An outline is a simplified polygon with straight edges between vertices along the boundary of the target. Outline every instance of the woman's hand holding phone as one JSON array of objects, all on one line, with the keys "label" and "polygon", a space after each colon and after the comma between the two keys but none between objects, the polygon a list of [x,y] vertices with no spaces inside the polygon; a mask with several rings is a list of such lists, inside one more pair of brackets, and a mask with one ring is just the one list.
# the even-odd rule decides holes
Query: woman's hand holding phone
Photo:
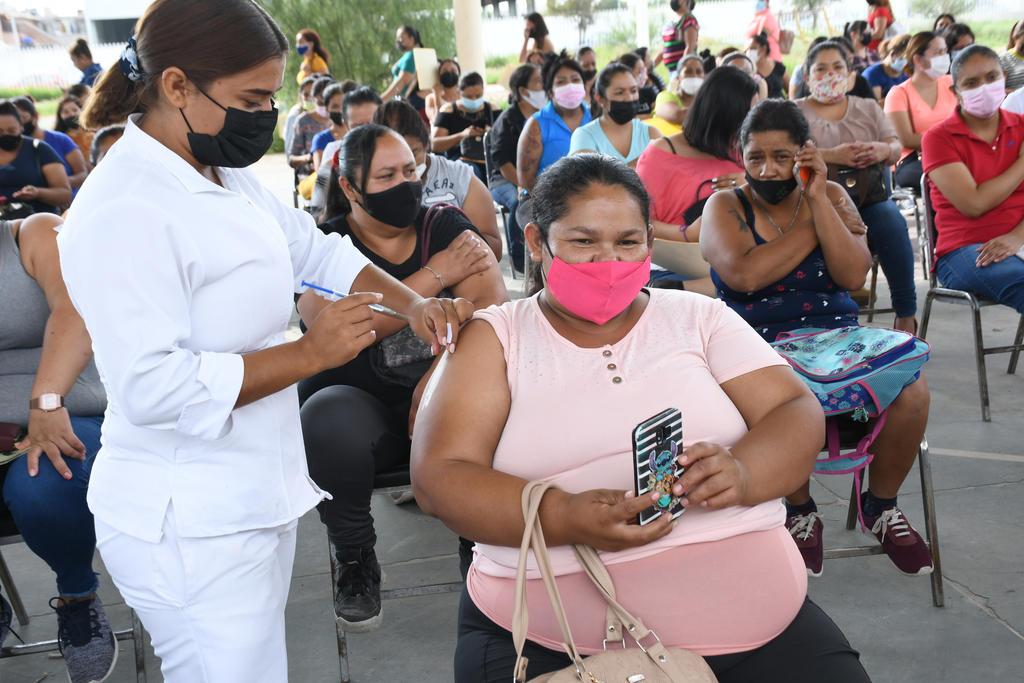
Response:
[{"label": "woman's hand holding phone", "polygon": [[798,176],[798,180],[808,199],[815,199],[824,195],[827,178],[827,167],[820,151],[811,141],[807,141],[803,147],[795,154],[794,174]]},{"label": "woman's hand holding phone", "polygon": [[555,515],[565,527],[566,536],[574,543],[584,543],[602,551],[616,551],[645,545],[666,535],[673,529],[671,515],[664,515],[642,527],[637,522],[640,512],[650,507],[657,499],[657,494],[635,497],[633,493],[607,489],[596,489],[574,494],[566,494],[557,498],[559,507]]},{"label": "woman's hand holding phone", "polygon": [[706,442],[698,442],[685,449],[677,461],[687,469],[672,489],[676,495],[685,495],[683,504],[687,506],[697,505],[712,509],[717,509],[742,504],[746,498],[748,485],[747,471],[741,462],[735,458],[729,450],[720,445]]}]

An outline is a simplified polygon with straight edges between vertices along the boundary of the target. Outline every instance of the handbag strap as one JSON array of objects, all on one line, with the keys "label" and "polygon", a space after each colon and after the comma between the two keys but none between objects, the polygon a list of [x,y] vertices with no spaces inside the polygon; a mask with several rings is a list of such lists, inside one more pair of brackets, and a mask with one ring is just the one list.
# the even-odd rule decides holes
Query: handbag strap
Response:
[{"label": "handbag strap", "polygon": [[[528,628],[528,613],[525,593],[527,549],[532,547],[537,564],[556,618],[565,639],[563,645],[575,665],[578,676],[582,681],[586,668],[574,642],[550,562],[539,517],[539,506],[544,493],[553,486],[550,482],[531,481],[524,487],[522,498],[525,526],[516,577],[513,622],[513,641],[517,656],[514,672],[516,682],[525,682],[527,660],[522,655]],[[606,616],[606,640],[624,640],[623,628],[635,640],[642,651],[675,682],[685,680],[684,674],[670,658],[667,650],[655,634],[617,602],[612,579],[596,550],[589,546],[576,543],[573,550],[582,567],[608,605]],[[646,645],[641,641],[652,635],[655,641]]]}]

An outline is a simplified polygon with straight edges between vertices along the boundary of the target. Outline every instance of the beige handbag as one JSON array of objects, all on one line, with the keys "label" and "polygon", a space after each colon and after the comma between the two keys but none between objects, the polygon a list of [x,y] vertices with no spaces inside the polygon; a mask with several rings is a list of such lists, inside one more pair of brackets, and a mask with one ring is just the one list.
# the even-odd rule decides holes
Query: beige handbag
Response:
[{"label": "beige handbag", "polygon": [[[554,612],[565,639],[563,646],[573,663],[570,667],[534,680],[552,683],[571,683],[575,681],[592,683],[717,683],[717,679],[703,658],[689,650],[664,647],[655,633],[626,611],[618,602],[610,575],[594,548],[583,545],[572,546],[577,558],[608,604],[605,643],[621,643],[621,649],[607,650],[583,659],[575,646],[552,569],[538,513],[541,500],[550,483],[535,481],[527,483],[522,495],[525,528],[517,571],[512,633],[517,655],[514,678],[517,683],[525,683],[527,661],[522,655],[528,627],[528,615],[525,590],[527,551],[531,546]],[[626,635],[636,642],[638,647],[625,648]]]}]

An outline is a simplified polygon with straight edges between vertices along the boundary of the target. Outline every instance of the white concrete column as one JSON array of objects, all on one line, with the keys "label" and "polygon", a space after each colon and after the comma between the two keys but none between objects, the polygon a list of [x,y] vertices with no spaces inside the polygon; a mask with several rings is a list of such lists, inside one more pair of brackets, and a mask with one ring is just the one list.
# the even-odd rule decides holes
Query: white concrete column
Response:
[{"label": "white concrete column", "polygon": [[485,62],[482,43],[483,32],[482,19],[482,9],[480,0],[453,0],[457,56],[462,72],[475,71],[485,77]]},{"label": "white concrete column", "polygon": [[636,47],[649,47],[649,12],[647,0],[633,0],[635,10],[636,28]]}]

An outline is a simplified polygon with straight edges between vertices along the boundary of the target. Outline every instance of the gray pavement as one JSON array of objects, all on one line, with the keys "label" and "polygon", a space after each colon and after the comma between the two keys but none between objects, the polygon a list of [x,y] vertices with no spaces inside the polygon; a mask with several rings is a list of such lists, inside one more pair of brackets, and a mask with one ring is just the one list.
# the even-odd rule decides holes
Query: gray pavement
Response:
[{"label": "gray pavement", "polygon": [[[938,304],[934,310],[929,335],[933,354],[925,368],[932,398],[928,430],[945,582],[945,607],[933,608],[928,578],[901,576],[884,556],[827,560],[822,578],[810,580],[810,594],[844,630],[875,682],[1024,681],[1024,532],[1019,521],[1024,515],[1024,367],[1017,376],[1006,375],[1006,355],[988,358],[992,422],[981,421],[968,312],[964,307]],[[415,679],[427,683],[451,681],[458,593],[385,601],[383,626],[375,632],[349,636],[352,680],[363,682]],[[287,615],[290,681],[307,683],[339,680],[326,537],[314,512],[300,519],[297,554]],[[458,580],[457,540],[454,534],[411,504],[396,507],[383,495],[373,499],[379,554],[390,588]],[[54,638],[56,621],[46,602],[55,592],[52,572],[22,544],[2,549],[33,620],[21,635],[34,640]],[[812,491],[824,516],[826,548],[872,542],[867,536],[843,528],[850,487],[850,476],[816,477]],[[0,660],[0,683],[30,683],[66,679],[61,659],[43,654]],[[985,310],[982,321],[989,344],[1010,343],[1018,316],[1006,308]],[[265,183],[290,204],[291,174],[280,157],[269,157],[256,166]],[[915,467],[901,491],[900,501],[912,522],[924,532],[919,480]],[[127,625],[126,609],[97,556],[102,596],[115,627]],[[121,656],[111,682],[134,681],[130,642],[121,644]],[[158,662],[149,649],[147,657],[149,681],[160,681]],[[918,271],[919,302],[923,305],[926,282]],[[507,280],[511,291],[518,293],[522,280]],[[884,278],[880,278],[881,301],[888,302]]]}]

